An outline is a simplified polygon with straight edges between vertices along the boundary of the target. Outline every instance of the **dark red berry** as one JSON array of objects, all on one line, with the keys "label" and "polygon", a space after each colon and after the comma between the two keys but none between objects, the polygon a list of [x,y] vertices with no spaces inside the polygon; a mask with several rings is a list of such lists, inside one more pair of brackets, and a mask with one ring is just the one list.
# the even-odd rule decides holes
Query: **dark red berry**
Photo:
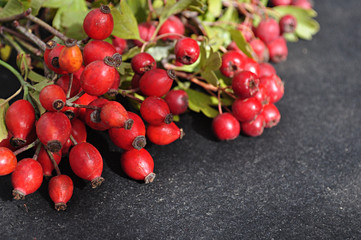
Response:
[{"label": "dark red berry", "polygon": [[51,70],[58,74],[67,74],[67,72],[66,71],[61,69],[59,63],[59,56],[62,50],[65,46],[60,44],[58,44],[49,52],[46,60],[47,60],[46,64],[49,68]]},{"label": "dark red berry", "polygon": [[14,171],[17,165],[17,159],[13,152],[8,148],[4,147],[0,147],[0,176],[8,175]]},{"label": "dark red berry", "polygon": [[312,4],[310,0],[292,0],[292,1],[291,5],[299,7],[306,9],[312,9]]},{"label": "dark red berry", "polygon": [[191,38],[183,38],[178,40],[175,46],[174,52],[176,56],[176,59],[183,64],[188,65],[192,64],[197,61],[198,58],[200,53],[200,49],[198,45],[197,41]]},{"label": "dark red berry", "polygon": [[[67,94],[69,86],[70,79],[68,74],[61,76],[60,78],[55,81],[55,84],[59,86],[63,89],[64,93]],[[73,75],[72,88],[71,87],[70,97],[72,97],[79,93],[81,87],[80,86],[80,79]]]},{"label": "dark red berry", "polygon": [[174,122],[169,123],[171,124],[166,124],[164,123],[160,125],[149,125],[147,128],[147,138],[153,143],[159,145],[167,145],[177,140],[178,139],[182,139],[185,134],[184,133],[183,129],[179,128]]},{"label": "dark red berry", "polygon": [[249,71],[241,71],[234,76],[232,80],[232,88],[234,92],[234,94],[242,99],[248,98],[253,96],[258,92],[259,80],[259,79],[256,74],[253,73]]},{"label": "dark red berry", "polygon": [[271,128],[275,126],[279,123],[281,116],[280,112],[274,104],[271,103],[264,106],[261,114],[264,116],[265,120],[265,128]]},{"label": "dark red berry", "polygon": [[156,63],[154,58],[149,53],[143,52],[134,56],[131,61],[131,65],[134,72],[141,75],[150,70],[156,68]]},{"label": "dark red berry", "polygon": [[222,64],[220,70],[221,72],[224,76],[232,78],[234,75],[240,71],[242,71],[244,67],[244,62],[246,58],[238,52],[236,51],[229,51],[223,55],[222,58]]},{"label": "dark red berry", "polygon": [[131,87],[134,89],[139,88],[139,82],[142,76],[143,75],[138,74],[134,74],[131,81]]},{"label": "dark red berry", "polygon": [[212,128],[213,132],[218,139],[221,140],[232,140],[239,136],[240,132],[240,124],[238,120],[230,113],[223,113],[214,118],[212,122]]},{"label": "dark red berry", "polygon": [[83,54],[84,62],[85,66],[92,62],[96,61],[97,60],[103,60],[106,56],[111,56],[117,52],[113,45],[107,42],[99,40],[93,40],[86,44],[83,50]]},{"label": "dark red berry", "polygon": [[5,117],[5,121],[7,128],[7,130],[11,133],[12,137],[9,142],[15,147],[19,147],[24,145],[28,142],[26,140],[30,133],[34,127],[35,119],[35,111],[31,103],[26,100],[18,100],[11,104],[6,112]]},{"label": "dark red berry", "polygon": [[255,29],[255,35],[259,38],[266,44],[267,44],[278,38],[280,34],[280,30],[278,22],[274,19],[272,18],[269,18],[262,20],[259,24]]},{"label": "dark red berry", "polygon": [[260,63],[259,65],[260,71],[258,76],[260,77],[269,76],[276,74],[276,71],[274,67],[270,63],[264,62],[266,63]]},{"label": "dark red berry", "polygon": [[285,5],[283,6],[290,5],[292,1],[292,0],[272,0],[270,1],[273,6],[278,6]]},{"label": "dark red berry", "polygon": [[268,91],[265,85],[263,85],[259,84],[257,93],[253,96],[260,101],[263,106],[269,103],[270,99],[268,92]]},{"label": "dark red berry", "polygon": [[281,36],[276,39],[268,44],[267,46],[269,50],[270,58],[270,60],[276,63],[281,62],[286,60],[288,55],[288,50],[286,40],[284,39],[285,38]]},{"label": "dark red berry", "polygon": [[55,205],[55,209],[58,211],[62,210],[66,210],[67,206],[66,204],[70,199],[72,197],[73,191],[73,183],[70,177],[66,175],[57,175],[59,176],[52,177],[49,182],[48,189],[49,195]]},{"label": "dark red berry", "polygon": [[100,131],[104,131],[110,128],[109,127],[109,126],[101,120],[101,113],[100,109],[108,102],[108,100],[103,98],[100,98],[96,99],[87,105],[96,107],[99,109],[92,109],[90,108],[86,109],[85,116],[84,116],[86,124],[93,129]]},{"label": "dark red berry", "polygon": [[38,190],[42,183],[43,179],[43,171],[41,166],[39,162],[31,158],[26,158],[20,161],[19,161],[11,177],[12,185],[14,189],[13,192],[13,196],[15,200],[24,199],[26,195],[30,194]]},{"label": "dark red berry", "polygon": [[153,69],[151,70],[146,72],[141,78],[139,82],[140,91],[146,96],[156,96],[160,97],[168,93],[168,92],[171,88],[173,83],[173,79],[175,79],[174,71],[170,70],[166,71],[167,70],[159,69]]},{"label": "dark red berry", "polygon": [[258,58],[258,62],[267,62],[269,59],[269,54],[268,49],[264,42],[258,38],[254,38],[250,43],[251,46],[254,52],[257,56]]},{"label": "dark red berry", "polygon": [[46,86],[40,91],[39,98],[39,100],[42,106],[48,111],[58,111],[62,110],[65,104],[66,100],[66,96],[63,90],[60,86],[53,84]]},{"label": "dark red berry", "polygon": [[286,14],[281,18],[279,22],[280,28],[281,33],[293,33],[296,29],[297,25],[297,21],[295,17],[294,16],[290,14]]},{"label": "dark red berry", "polygon": [[145,183],[149,183],[153,181],[156,175],[153,173],[154,167],[154,162],[152,157],[146,149],[143,148],[139,150],[135,149],[122,153],[121,160],[120,160],[123,171],[132,179],[145,181]]},{"label": "dark red berry", "polygon": [[83,28],[85,32],[90,38],[98,40],[103,40],[110,36],[112,32],[114,27],[114,23],[110,8],[108,6],[102,5],[101,8],[90,11],[85,18],[83,24]]},{"label": "dark red berry", "polygon": [[[37,161],[41,164],[43,171],[43,175],[47,177],[50,176],[52,176],[52,171],[54,170],[54,166],[45,148],[42,146],[38,155],[38,157]],[[59,164],[61,160],[61,153],[60,151],[58,152],[51,153],[56,163]]]},{"label": "dark red berry", "polygon": [[36,132],[39,139],[46,147],[48,149],[52,152],[56,152],[60,151],[63,146],[66,142],[70,135],[71,131],[71,125],[70,121],[67,116],[63,113],[59,112],[45,112],[39,119],[36,124]]},{"label": "dark red berry", "polygon": [[168,92],[164,99],[167,103],[169,107],[171,113],[175,115],[178,115],[183,113],[187,110],[188,106],[188,100],[189,98],[187,93],[183,90],[172,90]]},{"label": "dark red berry", "polygon": [[160,125],[164,123],[168,124],[172,122],[173,120],[173,116],[170,112],[168,105],[164,99],[157,97],[147,97],[142,103],[140,107],[140,111],[141,115],[145,121],[152,125]]},{"label": "dark red berry", "polygon": [[0,142],[0,147],[4,147],[9,149],[13,151],[17,149],[10,144],[10,140],[12,137],[12,136],[9,132],[8,134],[7,138],[6,138],[1,141]]},{"label": "dark red berry", "polygon": [[[144,22],[139,24],[138,23],[138,28],[141,39],[147,42],[150,40],[154,33],[156,29],[154,25],[152,23]],[[142,42],[138,40],[134,40],[135,46],[136,44],[139,48],[140,47],[144,44]]]},{"label": "dark red berry", "polygon": [[280,78],[276,75],[271,75],[273,76],[269,76],[260,78],[260,86],[263,85],[267,89],[268,95],[270,99],[269,103],[274,103],[278,102],[283,96],[284,94],[284,84]]},{"label": "dark red berry", "polygon": [[82,53],[80,49],[76,44],[76,40],[72,39],[68,39],[65,43],[65,46],[61,51],[59,55],[59,64],[60,68],[68,73],[73,73],[77,71],[81,68],[83,62],[83,58]]},{"label": "dark red berry", "polygon": [[131,128],[133,124],[133,120],[129,118],[128,114],[126,110],[119,102],[113,101],[108,101],[101,107],[100,114],[101,121],[108,125],[110,127],[114,128],[114,127],[118,128],[122,128],[129,129]]},{"label": "dark red berry", "polygon": [[259,114],[254,120],[247,122],[242,122],[241,124],[242,132],[247,135],[249,136],[253,136],[254,137],[259,136],[263,133],[265,125],[265,120],[263,115],[261,114]]},{"label": "dark red berry", "polygon": [[127,130],[128,129],[122,128],[110,128],[108,132],[109,132],[109,134],[110,138],[115,145],[125,150],[140,149],[144,147],[145,147],[146,143],[145,135],[146,133],[146,129],[143,120],[136,114],[132,112],[128,112],[129,118],[133,120],[134,122],[132,128]]},{"label": "dark red berry", "polygon": [[[165,34],[176,34],[183,35],[185,31],[184,25],[178,17],[174,16],[170,16],[162,25],[159,30],[158,35],[159,36]],[[164,37],[163,36],[162,40],[173,40],[181,38],[180,36],[172,35]]]},{"label": "dark red berry", "polygon": [[252,98],[243,99],[245,100],[239,99],[235,100],[232,106],[232,110],[234,117],[235,117],[241,122],[247,122],[252,120],[261,112],[262,108],[262,104],[254,97],[250,97]]},{"label": "dark red berry", "polygon": [[75,145],[71,150],[69,156],[69,161],[72,171],[79,177],[86,180],[91,181],[92,189],[97,187],[105,180],[101,176],[103,169],[103,161],[102,157],[99,152],[92,144],[85,142]]},{"label": "dark red berry", "polygon": [[120,54],[122,54],[126,51],[127,47],[127,41],[124,39],[120,38],[116,36],[113,36],[112,43],[112,44],[116,51],[117,52]]}]

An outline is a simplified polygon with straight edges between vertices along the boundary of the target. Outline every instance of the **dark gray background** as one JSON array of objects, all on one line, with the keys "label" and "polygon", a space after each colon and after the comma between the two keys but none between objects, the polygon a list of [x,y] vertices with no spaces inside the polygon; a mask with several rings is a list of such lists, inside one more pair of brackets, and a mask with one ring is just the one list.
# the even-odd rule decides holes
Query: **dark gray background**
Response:
[{"label": "dark gray background", "polygon": [[[74,194],[65,212],[55,212],[46,191],[46,184],[36,193],[30,195],[23,201],[12,201],[10,176],[0,177],[0,221],[1,239],[111,239],[116,237],[123,239],[320,239],[332,239],[361,238],[360,222],[361,216],[361,135],[360,131],[361,119],[361,81],[360,77],[361,43],[360,14],[361,0],[345,1],[333,0],[329,1],[317,1],[315,7],[319,15],[317,19],[321,25],[321,30],[312,41],[303,41],[289,44],[289,56],[287,61],[276,66],[278,73],[285,82],[285,96],[277,105],[282,115],[281,123],[275,128],[266,130],[261,137],[253,138],[242,136],[232,142],[217,142],[210,131],[211,121],[197,114],[189,113],[181,117],[180,124],[186,132],[185,138],[168,146],[147,146],[155,161],[155,170],[157,177],[152,184],[146,185],[130,180],[120,171],[119,160],[121,151],[109,144],[105,134],[90,132],[89,141],[95,144],[103,155],[105,164],[103,176],[107,179],[100,188],[94,190],[86,183],[75,178]],[[16,81],[1,67],[1,79],[0,98],[6,98],[17,89]],[[64,158],[61,167],[65,169],[69,168]]]}]

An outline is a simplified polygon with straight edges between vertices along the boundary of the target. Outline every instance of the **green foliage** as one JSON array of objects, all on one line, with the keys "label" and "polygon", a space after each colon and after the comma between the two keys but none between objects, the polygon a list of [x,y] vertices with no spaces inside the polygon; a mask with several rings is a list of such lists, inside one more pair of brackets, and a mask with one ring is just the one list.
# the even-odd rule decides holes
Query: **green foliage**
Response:
[{"label": "green foliage", "polygon": [[211,96],[193,89],[190,88],[185,90],[187,92],[189,99],[189,108],[193,111],[197,112],[201,112],[206,116],[210,118],[214,118],[218,115],[218,111],[211,106],[212,105],[212,101]]},{"label": "green foliage", "polygon": [[125,39],[135,39],[140,40],[142,41],[139,35],[138,26],[137,20],[136,19],[133,13],[131,8],[128,5],[126,1],[121,1],[120,5],[116,8],[112,8],[112,13],[114,21],[114,27],[113,32],[112,34],[118,37]]},{"label": "green foliage", "polygon": [[8,135],[8,133],[5,122],[5,114],[9,106],[8,102],[5,101],[7,100],[1,99],[0,100],[0,142],[4,139],[6,139]]}]

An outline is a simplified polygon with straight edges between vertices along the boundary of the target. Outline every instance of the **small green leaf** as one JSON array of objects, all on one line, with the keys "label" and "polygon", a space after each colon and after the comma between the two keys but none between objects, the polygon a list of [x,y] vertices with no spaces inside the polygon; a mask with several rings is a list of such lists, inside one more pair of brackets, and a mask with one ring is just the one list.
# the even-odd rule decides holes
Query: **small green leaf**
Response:
[{"label": "small green leaf", "polygon": [[43,3],[43,7],[54,8],[59,8],[65,5],[67,5],[71,4],[74,0],[47,0]]},{"label": "small green leaf", "polygon": [[222,61],[221,57],[219,52],[213,52],[213,50],[211,47],[211,51],[209,56],[206,61],[205,70],[210,70],[215,71],[219,69],[221,67]]},{"label": "small green leaf", "polygon": [[219,85],[218,84],[218,79],[214,72],[214,71],[211,70],[201,71],[201,76],[209,83],[215,86]]},{"label": "small green leaf", "polygon": [[159,18],[159,21],[157,29],[163,24],[166,19],[167,19],[172,15],[176,14],[182,11],[191,5],[199,6],[202,3],[196,0],[180,0],[176,2],[174,0],[172,1],[168,0],[166,5],[163,9]]},{"label": "small green leaf", "polygon": [[125,61],[129,59],[134,57],[136,54],[140,53],[140,48],[138,47],[134,47],[132,48],[124,54],[122,56],[122,60]]},{"label": "small green leaf", "polygon": [[0,56],[2,60],[7,61],[9,58],[11,54],[12,48],[8,45],[6,45],[0,48]]},{"label": "small green leaf", "polygon": [[175,122],[179,122],[180,120],[180,116],[178,115],[173,115],[173,121]]},{"label": "small green leaf", "polygon": [[162,44],[160,43],[156,45],[156,46],[148,48],[146,52],[152,55],[153,57],[157,62],[162,60],[163,59],[168,57],[170,52],[174,47],[173,45],[169,44]]},{"label": "small green leaf", "polygon": [[6,101],[6,104],[4,99],[0,99],[0,142],[8,137],[8,133],[7,128],[5,122],[5,114],[9,106],[9,105]]},{"label": "small green leaf", "polygon": [[202,42],[200,46],[200,55],[199,60],[200,58],[200,62],[199,64],[201,69],[204,69],[206,67],[207,55],[206,47],[204,42]]},{"label": "small green leaf", "polygon": [[125,39],[134,39],[141,40],[140,36],[139,35],[138,24],[136,19],[132,11],[128,5],[126,1],[121,1],[120,6],[119,4],[119,9],[115,8],[113,8],[111,12],[114,20],[114,28],[112,34],[118,37]]},{"label": "small green leaf", "polygon": [[28,79],[29,79],[33,82],[39,83],[40,82],[47,81],[49,80],[45,77],[31,70],[28,75]]},{"label": "small green leaf", "polygon": [[33,0],[31,1],[32,15],[36,16],[38,13],[40,9],[46,0]]},{"label": "small green leaf", "polygon": [[49,80],[45,81],[43,81],[38,83],[32,86],[34,87],[35,91],[40,92],[45,86],[49,86],[47,85],[53,84],[53,82]]},{"label": "small green leaf", "polygon": [[208,2],[208,10],[213,16],[218,17],[219,17],[222,11],[222,0],[210,0],[206,1]]},{"label": "small green leaf", "polygon": [[247,41],[244,38],[241,32],[235,29],[234,29],[232,30],[231,31],[231,35],[233,42],[234,40],[236,44],[240,49],[241,51],[245,53],[248,57],[253,58],[253,51],[251,47]]},{"label": "small green leaf", "polygon": [[29,92],[29,94],[31,98],[32,99],[36,106],[35,106],[38,110],[40,114],[40,115],[46,112],[45,108],[44,108],[40,102],[39,97],[39,92],[37,91],[33,91],[33,90]]},{"label": "small green leaf", "polygon": [[149,9],[147,4],[147,0],[127,0],[127,3],[129,7],[132,11],[138,23],[146,22],[148,14]]},{"label": "small green leaf", "polygon": [[209,95],[203,93],[189,88],[189,89],[184,90],[187,92],[189,99],[189,108],[193,111],[197,112],[201,112],[206,116],[210,118],[214,118],[215,117],[219,114],[217,110],[210,106],[212,103],[212,101]]},{"label": "small green leaf", "polygon": [[22,13],[25,9],[23,3],[19,0],[9,0],[3,9],[1,9],[0,13],[0,17],[7,17],[18,14]]}]

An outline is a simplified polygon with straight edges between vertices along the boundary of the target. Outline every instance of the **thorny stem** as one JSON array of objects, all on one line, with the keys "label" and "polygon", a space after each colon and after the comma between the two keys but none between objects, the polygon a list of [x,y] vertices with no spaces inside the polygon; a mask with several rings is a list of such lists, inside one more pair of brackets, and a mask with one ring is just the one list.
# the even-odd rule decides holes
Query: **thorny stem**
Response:
[{"label": "thorny stem", "polygon": [[36,140],[29,144],[15,151],[14,150],[14,155],[17,155],[37,145],[40,141],[41,140],[37,139]]},{"label": "thorny stem", "polygon": [[61,175],[61,173],[57,163],[56,162],[50,150],[46,149],[48,155],[53,165],[55,170],[56,170],[57,176]]},{"label": "thorny stem", "polygon": [[29,9],[28,9],[22,13],[15,15],[7,17],[1,18],[0,17],[0,22],[9,22],[20,19],[24,18],[31,14],[32,10],[30,7]]},{"label": "thorny stem", "polygon": [[69,73],[69,84],[67,93],[66,97],[67,99],[70,98],[71,91],[73,83],[73,73]]},{"label": "thorny stem", "polygon": [[27,29],[20,25],[18,21],[13,21],[15,28],[27,37],[37,45],[43,51],[45,51],[46,47],[46,44],[40,39],[35,35],[28,31]]}]

